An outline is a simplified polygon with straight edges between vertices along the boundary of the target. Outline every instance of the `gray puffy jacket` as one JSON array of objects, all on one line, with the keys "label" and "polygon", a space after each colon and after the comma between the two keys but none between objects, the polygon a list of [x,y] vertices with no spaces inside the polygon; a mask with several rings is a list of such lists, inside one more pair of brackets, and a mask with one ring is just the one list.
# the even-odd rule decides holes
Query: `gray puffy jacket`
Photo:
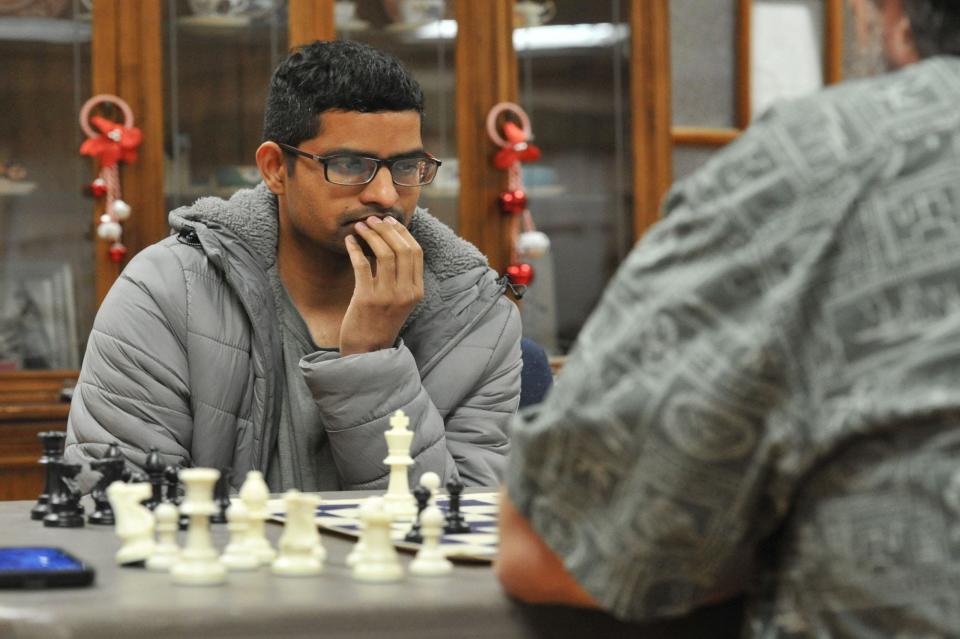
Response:
[{"label": "gray puffy jacket", "polygon": [[[176,234],[140,252],[124,270],[102,304],[92,329],[69,416],[65,456],[75,462],[101,457],[110,443],[117,440],[129,461],[142,467],[149,447],[157,446],[165,462],[232,469],[237,484],[251,468],[265,471],[275,446],[284,382],[276,299],[267,271],[276,267],[277,200],[262,183],[257,189],[239,191],[228,201],[210,197],[171,213],[170,220]],[[425,211],[417,209],[409,228],[423,248],[425,296],[406,321],[397,347],[343,358],[336,351],[320,351],[302,359],[301,369],[319,407],[343,489],[385,487],[389,470],[382,462],[388,452],[383,435],[392,412],[403,408],[415,433],[411,450],[417,474],[431,469],[446,479],[459,475],[467,485],[495,485],[500,479],[509,445],[508,423],[520,400],[520,316],[482,254]]]}]

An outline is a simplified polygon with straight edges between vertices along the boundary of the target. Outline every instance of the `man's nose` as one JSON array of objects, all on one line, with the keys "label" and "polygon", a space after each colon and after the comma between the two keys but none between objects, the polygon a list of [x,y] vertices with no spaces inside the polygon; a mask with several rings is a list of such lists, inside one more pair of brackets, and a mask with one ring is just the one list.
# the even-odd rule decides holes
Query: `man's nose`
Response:
[{"label": "man's nose", "polygon": [[390,208],[394,206],[399,198],[399,194],[396,186],[393,182],[391,172],[387,166],[380,165],[372,181],[365,185],[360,197],[362,203],[375,203],[384,208]]}]

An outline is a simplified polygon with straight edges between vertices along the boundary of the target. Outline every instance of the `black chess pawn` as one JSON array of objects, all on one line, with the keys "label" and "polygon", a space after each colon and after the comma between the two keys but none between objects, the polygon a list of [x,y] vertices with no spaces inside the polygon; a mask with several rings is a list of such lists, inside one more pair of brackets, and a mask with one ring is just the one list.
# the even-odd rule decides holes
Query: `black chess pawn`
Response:
[{"label": "black chess pawn", "polygon": [[79,464],[71,464],[62,460],[55,460],[50,463],[56,477],[56,488],[50,496],[49,505],[49,512],[43,519],[44,527],[80,527],[84,526],[83,508],[80,504],[80,492],[75,486],[74,479],[83,467]]},{"label": "black chess pawn", "polygon": [[37,503],[31,511],[31,519],[42,520],[49,512],[49,501],[51,493],[56,489],[52,479],[49,462],[58,459],[62,459],[64,441],[66,433],[59,431],[46,431],[38,433],[38,437],[41,441],[42,447],[42,455],[37,462],[44,467],[45,476],[43,493],[38,498]]},{"label": "black chess pawn", "polygon": [[417,503],[417,515],[414,524],[405,536],[405,541],[412,543],[423,543],[423,538],[421,532],[421,515],[429,503],[431,492],[427,487],[419,485],[412,491]]},{"label": "black chess pawn", "polygon": [[215,524],[220,524],[227,523],[226,511],[230,505],[230,480],[232,476],[232,468],[226,468],[221,470],[221,474],[214,487],[214,500],[218,506],[218,511],[210,516],[210,523]]},{"label": "black chess pawn", "polygon": [[109,455],[113,447],[107,449],[108,456],[90,462],[91,469],[100,472],[100,478],[92,490],[91,495],[95,507],[93,512],[87,518],[88,523],[96,525],[114,525],[115,519],[113,511],[105,490],[114,482],[120,480],[125,467],[125,459],[119,455],[118,448],[114,456]]},{"label": "black chess pawn", "polygon": [[461,534],[471,532],[471,528],[462,515],[460,511],[460,497],[464,487],[460,481],[452,479],[446,485],[449,495],[448,510],[444,530],[444,534]]},{"label": "black chess pawn", "polygon": [[163,489],[164,475],[166,467],[156,447],[151,447],[146,459],[144,469],[147,474],[148,480],[152,488],[151,497],[142,504],[152,511],[163,500]]}]

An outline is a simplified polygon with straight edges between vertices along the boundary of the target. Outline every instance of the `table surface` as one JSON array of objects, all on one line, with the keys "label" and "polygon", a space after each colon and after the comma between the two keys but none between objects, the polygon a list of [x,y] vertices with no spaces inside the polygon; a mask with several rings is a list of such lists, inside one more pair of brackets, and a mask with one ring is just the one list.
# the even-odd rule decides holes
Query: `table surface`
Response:
[{"label": "table surface", "polygon": [[[689,637],[717,635],[716,614],[708,612],[697,619],[643,626],[620,623],[601,613],[553,607],[521,606],[504,595],[488,564],[457,564],[450,575],[433,578],[408,576],[394,584],[366,584],[353,580],[344,559],[353,547],[353,541],[327,534],[321,536],[328,555],[322,575],[310,577],[279,577],[263,567],[253,572],[229,572],[227,585],[203,587],[173,585],[169,574],[116,566],[114,556],[120,545],[112,526],[92,526],[70,529],[48,528],[28,516],[34,502],[0,502],[0,546],[45,545],[61,547],[92,566],[97,573],[93,587],[34,590],[0,590],[0,638],[68,637],[74,639],[116,637],[201,637],[205,639],[257,637],[322,637],[440,639],[556,637]],[[212,526],[215,546],[221,550],[228,539],[225,525]],[[282,526],[268,523],[267,535],[275,545],[282,531]],[[325,497],[355,496],[359,493],[327,493]],[[735,622],[728,611],[721,614],[728,625]],[[401,554],[403,564],[408,564],[413,555]]]}]

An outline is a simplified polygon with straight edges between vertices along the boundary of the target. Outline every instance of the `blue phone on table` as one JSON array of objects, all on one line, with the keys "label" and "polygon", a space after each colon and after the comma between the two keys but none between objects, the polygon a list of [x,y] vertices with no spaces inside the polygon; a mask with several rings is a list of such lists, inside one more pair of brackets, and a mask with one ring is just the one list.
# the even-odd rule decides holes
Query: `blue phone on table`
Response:
[{"label": "blue phone on table", "polygon": [[25,546],[23,547],[0,547],[0,588],[42,588],[86,586],[92,584],[95,570],[61,548],[44,546]]}]

